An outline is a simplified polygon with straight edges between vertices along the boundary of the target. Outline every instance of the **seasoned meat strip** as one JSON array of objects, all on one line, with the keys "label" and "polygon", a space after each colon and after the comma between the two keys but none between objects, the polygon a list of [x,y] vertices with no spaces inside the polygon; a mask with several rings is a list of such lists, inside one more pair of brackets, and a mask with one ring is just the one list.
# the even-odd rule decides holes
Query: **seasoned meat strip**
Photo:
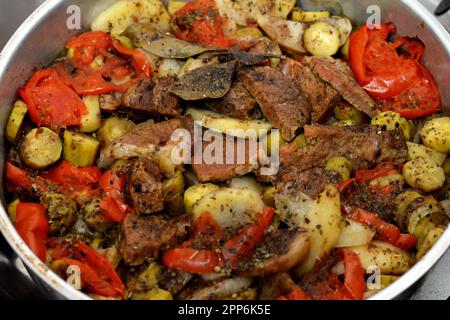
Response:
[{"label": "seasoned meat strip", "polygon": [[277,184],[277,190],[280,192],[294,195],[300,192],[308,195],[313,199],[317,199],[317,198],[329,184],[338,184],[342,181],[339,175],[331,171],[320,168],[315,168],[305,171],[300,170],[295,167],[291,167],[290,169],[280,174],[281,176]]},{"label": "seasoned meat strip", "polygon": [[162,192],[162,176],[159,168],[156,164],[149,160],[144,158],[139,158],[132,161],[129,168],[127,180],[128,184],[127,186],[128,196],[134,210],[138,214],[149,214],[158,212],[164,209],[164,198]]},{"label": "seasoned meat strip", "polygon": [[281,71],[268,67],[259,67],[252,69],[244,69],[239,72],[239,78],[250,93],[256,100],[264,114],[275,127],[281,129],[281,135],[285,140],[290,141],[294,139],[296,132],[310,121],[311,111],[311,107],[307,99]]},{"label": "seasoned meat strip", "polygon": [[208,108],[219,113],[235,118],[242,119],[256,119],[260,118],[260,113],[257,107],[257,104],[255,100],[249,93],[245,88],[241,81],[235,81],[231,87],[229,91],[222,99],[209,100],[204,103]]},{"label": "seasoned meat strip", "polygon": [[368,115],[373,118],[378,114],[375,103],[372,99],[356,81],[354,77],[353,73],[348,64],[341,60],[330,58],[305,57],[304,62],[310,68],[323,80],[330,84],[341,96],[358,110]]},{"label": "seasoned meat strip", "polygon": [[178,97],[167,90],[172,83],[172,79],[168,78],[160,80],[155,86],[151,80],[143,80],[130,87],[124,94],[122,97],[122,101],[124,106],[133,110],[146,112],[154,116],[169,117],[177,117],[181,115],[180,102]]},{"label": "seasoned meat strip", "polygon": [[388,131],[384,131],[380,128],[373,126],[352,126],[342,127],[313,125],[305,127],[305,135],[309,141],[308,146],[298,149],[295,144],[285,145],[281,147],[280,152],[281,164],[285,169],[294,166],[303,171],[314,167],[323,165],[328,159],[338,156],[343,156],[351,160],[355,169],[368,168],[375,164],[388,161],[397,162],[405,162],[407,158],[407,146],[401,130]]},{"label": "seasoned meat strip", "polygon": [[133,213],[129,213],[126,217],[121,227],[121,238],[120,249],[126,264],[134,266],[142,264],[147,259],[157,258],[161,252],[169,247],[175,246],[187,236],[190,226],[190,218],[187,214],[171,220],[168,220],[161,216],[157,215],[151,215],[139,216]]},{"label": "seasoned meat strip", "polygon": [[327,83],[318,78],[310,68],[299,62],[288,58],[283,61],[281,67],[282,72],[295,84],[297,88],[307,96],[312,108],[312,123],[319,123],[327,120],[327,118],[333,110],[336,105],[341,101],[341,97],[337,91]]}]

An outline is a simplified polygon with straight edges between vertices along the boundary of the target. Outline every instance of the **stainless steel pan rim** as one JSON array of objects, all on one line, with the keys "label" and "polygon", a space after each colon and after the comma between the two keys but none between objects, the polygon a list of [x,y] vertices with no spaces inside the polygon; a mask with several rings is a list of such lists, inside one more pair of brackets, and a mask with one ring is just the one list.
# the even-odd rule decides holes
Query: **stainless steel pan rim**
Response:
[{"label": "stainless steel pan rim", "polygon": [[[91,299],[87,295],[75,289],[52,271],[33,254],[18,234],[10,220],[3,204],[0,208],[0,231],[17,254],[31,271],[48,287],[49,291],[53,290],[66,299],[76,299],[80,300]],[[450,246],[450,228],[448,228],[431,250],[405,274],[401,278],[391,285],[377,294],[370,298],[370,300],[383,300],[394,299],[404,292],[420,279],[424,274],[430,270]],[[47,0],[24,22],[9,41],[3,50],[0,54],[0,78],[6,71],[13,56],[22,43],[42,20],[60,4],[61,0]],[[405,0],[401,0],[402,3],[420,17],[434,33],[437,39],[444,45],[449,57],[450,57],[450,36],[441,24],[417,1]]]}]

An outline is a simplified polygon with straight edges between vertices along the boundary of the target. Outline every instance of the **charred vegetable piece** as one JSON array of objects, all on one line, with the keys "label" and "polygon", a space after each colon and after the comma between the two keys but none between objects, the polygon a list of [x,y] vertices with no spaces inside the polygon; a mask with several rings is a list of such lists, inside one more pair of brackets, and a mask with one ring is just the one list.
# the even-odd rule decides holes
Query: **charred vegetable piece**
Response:
[{"label": "charred vegetable piece", "polygon": [[71,199],[61,194],[55,193],[45,193],[41,196],[40,200],[46,209],[47,214],[49,218],[50,233],[63,233],[68,231],[72,226],[75,222],[77,218],[77,207],[75,202]]},{"label": "charred vegetable piece", "polygon": [[190,57],[195,56],[208,51],[215,50],[215,49],[197,45],[186,41],[180,40],[176,38],[170,37],[166,37],[164,38],[155,40],[150,42],[143,46],[143,49],[161,58],[186,59]]},{"label": "charred vegetable piece", "polygon": [[100,208],[100,199],[94,199],[85,205],[81,210],[81,214],[88,227],[95,231],[103,232],[110,228],[114,223],[103,215],[102,211]]},{"label": "charred vegetable piece", "polygon": [[25,137],[20,147],[20,155],[23,162],[29,167],[36,169],[44,169],[55,163],[60,159],[62,151],[62,143],[58,135],[50,129],[43,127],[39,128],[36,128],[30,131]]},{"label": "charred vegetable piece", "polygon": [[93,165],[97,157],[100,146],[100,142],[96,139],[91,136],[85,134],[73,132],[66,130],[64,133],[64,158],[71,163],[76,166],[89,166]]},{"label": "charred vegetable piece", "polygon": [[26,115],[28,111],[28,108],[24,101],[19,100],[15,102],[15,103],[11,112],[7,125],[6,133],[6,137],[9,142],[13,144],[17,143],[20,137],[20,132]]},{"label": "charred vegetable piece", "polygon": [[209,98],[215,99],[222,98],[230,89],[235,71],[236,65],[236,61],[226,62],[228,63],[210,65],[196,69],[187,73],[172,85],[168,90],[171,92],[185,100],[201,100]]}]

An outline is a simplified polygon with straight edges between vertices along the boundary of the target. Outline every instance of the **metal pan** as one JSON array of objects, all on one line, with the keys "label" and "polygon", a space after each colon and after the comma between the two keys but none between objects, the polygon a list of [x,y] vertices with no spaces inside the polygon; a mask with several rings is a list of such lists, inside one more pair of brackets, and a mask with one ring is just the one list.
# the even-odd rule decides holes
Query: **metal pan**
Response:
[{"label": "metal pan", "polygon": [[[3,182],[5,156],[3,135],[11,106],[17,96],[17,89],[24,84],[36,68],[49,64],[57,55],[70,37],[82,31],[80,30],[69,30],[66,23],[69,16],[71,6],[77,6],[81,11],[82,30],[87,30],[91,19],[116,0],[48,0],[31,15],[16,32],[0,54],[0,147],[3,151],[0,155],[0,178]],[[424,60],[439,85],[444,105],[450,108],[450,36],[434,16],[429,13],[419,2],[412,0],[341,0],[346,15],[358,23],[364,23],[367,19],[367,8],[376,4],[381,10],[383,21],[392,21],[397,25],[399,33],[411,36],[417,36],[426,44],[427,52]],[[0,212],[0,230],[10,245],[23,261],[42,291],[43,297],[66,299],[88,299],[89,297],[73,288],[44,265],[30,250],[24,243],[10,221],[5,209],[5,200],[2,193]],[[371,299],[392,299],[400,297],[429,271],[444,254],[450,245],[450,227],[424,258],[396,282],[376,295]]]}]

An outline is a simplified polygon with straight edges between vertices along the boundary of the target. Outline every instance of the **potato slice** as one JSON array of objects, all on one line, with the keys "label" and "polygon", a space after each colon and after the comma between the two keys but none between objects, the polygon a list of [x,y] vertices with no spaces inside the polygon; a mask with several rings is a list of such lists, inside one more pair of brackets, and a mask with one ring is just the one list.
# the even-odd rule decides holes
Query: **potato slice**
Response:
[{"label": "potato slice", "polygon": [[265,205],[259,194],[254,191],[250,190],[226,188],[221,188],[221,189],[208,193],[199,200],[193,205],[192,212],[195,221],[197,219],[206,212],[210,213],[211,215],[222,229],[230,227],[237,228],[245,224],[253,222],[252,218],[261,213]]},{"label": "potato slice", "polygon": [[410,142],[406,142],[408,147],[408,160],[412,160],[418,157],[423,157],[431,159],[435,161],[440,165],[444,165],[443,164],[446,159],[446,154],[436,151],[423,145],[418,144]]},{"label": "potato slice", "polygon": [[338,241],[335,247],[341,248],[358,246],[365,245],[369,244],[372,240],[375,235],[375,231],[357,222],[350,219],[346,219],[343,225],[343,227]]},{"label": "potato slice", "polygon": [[236,177],[232,179],[231,180],[229,186],[231,188],[236,189],[251,190],[261,195],[263,194],[263,187],[254,177],[250,176],[243,176],[241,177]]},{"label": "potato slice", "polygon": [[6,137],[9,142],[13,144],[17,143],[20,137],[20,132],[26,115],[28,111],[28,107],[27,107],[26,103],[21,100],[15,101],[15,103],[11,112],[7,125],[6,133]]},{"label": "potato slice", "polygon": [[261,15],[257,17],[257,23],[272,40],[276,42],[282,47],[293,53],[300,54],[307,53],[303,45],[303,36],[307,25],[303,23],[299,22],[291,21],[275,17],[265,15]]},{"label": "potato slice", "polygon": [[325,18],[329,18],[330,17],[330,13],[326,11],[303,11],[303,10],[299,8],[295,8],[292,12],[292,20],[299,22],[309,23],[314,22],[319,19]]},{"label": "potato slice", "polygon": [[444,185],[446,179],[444,171],[442,167],[430,158],[421,157],[417,157],[412,160],[406,163],[403,168],[402,172],[405,180],[408,184],[414,188],[420,189],[426,192],[430,192],[438,189]]},{"label": "potato slice", "polygon": [[219,187],[218,186],[211,183],[207,183],[205,184],[197,184],[190,187],[185,191],[184,196],[184,200],[185,208],[187,213],[191,213],[193,208],[194,204],[204,196],[210,193],[219,189]]},{"label": "potato slice", "polygon": [[119,36],[131,25],[135,23],[140,23],[144,24],[149,23],[153,24],[159,31],[166,32],[170,32],[170,16],[162,2],[159,0],[119,0],[103,12],[92,22],[91,27],[92,31],[98,31],[109,32],[114,36]]},{"label": "potato slice", "polygon": [[55,163],[60,159],[62,151],[62,143],[58,135],[51,130],[45,127],[37,128],[30,131],[25,137],[20,148],[20,155],[23,162],[29,167],[37,169],[44,169]]},{"label": "potato slice", "polygon": [[421,131],[421,137],[424,145],[435,150],[436,151],[444,153],[450,153],[450,117],[439,117],[431,120],[426,123]]},{"label": "potato slice", "polygon": [[100,146],[100,142],[96,139],[91,136],[85,134],[73,132],[66,130],[64,133],[64,158],[71,163],[76,166],[90,166],[94,164],[97,157]]},{"label": "potato slice", "polygon": [[277,211],[284,222],[294,227],[302,227],[306,229],[310,232],[310,251],[305,261],[296,271],[300,276],[312,270],[317,260],[323,257],[336,247],[340,236],[343,223],[342,222],[340,199],[339,192],[334,185],[329,185],[321,194],[318,199],[314,201],[306,195],[300,195],[296,197],[289,195],[280,193],[275,195],[275,200]]}]

